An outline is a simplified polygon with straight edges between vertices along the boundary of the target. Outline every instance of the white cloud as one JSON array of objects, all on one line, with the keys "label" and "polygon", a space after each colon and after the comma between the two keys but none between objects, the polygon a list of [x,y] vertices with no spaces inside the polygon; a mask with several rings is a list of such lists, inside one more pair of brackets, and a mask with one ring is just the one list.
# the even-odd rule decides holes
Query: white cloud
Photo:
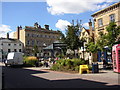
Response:
[{"label": "white cloud", "polygon": [[68,25],[71,25],[71,23],[66,20],[59,19],[55,26],[59,29],[63,31],[66,29]]},{"label": "white cloud", "polygon": [[83,27],[88,28],[89,28],[89,27],[88,23],[84,23],[83,26]]},{"label": "white cloud", "polygon": [[2,2],[45,2],[47,0],[2,0]]},{"label": "white cloud", "polygon": [[9,28],[11,27],[7,25],[0,25],[0,37],[4,37],[5,38],[8,32],[13,31]]},{"label": "white cloud", "polygon": [[14,33],[15,32],[10,32],[9,35],[10,38],[15,38],[13,37]]},{"label": "white cloud", "polygon": [[49,13],[50,12],[52,15],[67,14],[77,14],[82,13],[88,11],[93,11],[97,10],[102,9],[110,5],[111,2],[117,2],[120,0],[114,0],[116,1],[112,0],[46,0],[46,1],[48,5],[47,9]]}]

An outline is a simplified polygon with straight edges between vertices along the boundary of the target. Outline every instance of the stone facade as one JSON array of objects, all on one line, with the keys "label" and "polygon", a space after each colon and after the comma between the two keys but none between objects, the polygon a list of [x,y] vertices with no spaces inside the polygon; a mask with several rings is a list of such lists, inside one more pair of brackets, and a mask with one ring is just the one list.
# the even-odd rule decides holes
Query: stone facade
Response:
[{"label": "stone facade", "polygon": [[24,53],[30,55],[31,55],[33,49],[36,44],[39,50],[40,53],[42,49],[47,46],[51,44],[55,41],[58,40],[58,39],[60,35],[58,31],[49,30],[49,25],[45,25],[45,28],[41,28],[41,26],[36,22],[34,25],[34,27],[28,26],[24,26],[26,27],[22,29],[21,25],[20,27],[17,27],[17,31],[14,33],[14,37],[18,39],[22,42],[23,42],[24,46]]},{"label": "stone facade", "polygon": [[93,63],[92,62],[97,60],[95,56],[98,56],[90,52],[86,51],[86,44],[87,44],[91,41],[95,42],[94,41],[94,28],[93,30],[91,19],[89,23],[88,21],[89,27],[89,29],[85,29],[83,26],[81,33],[80,32],[80,37],[79,37],[82,42],[83,40],[83,45],[79,50],[79,54],[80,58],[83,58],[85,60],[89,60],[89,64]]},{"label": "stone facade", "polygon": [[116,3],[108,7],[97,12],[92,15],[92,16],[94,20],[94,24],[95,34],[95,38],[96,40],[99,35],[98,34],[101,30],[103,33],[107,33],[106,29],[106,25],[107,27],[111,21],[114,21],[119,27],[120,23],[120,2],[119,2],[117,3]]},{"label": "stone facade", "polygon": [[89,60],[89,54],[90,53],[86,52],[86,48],[85,48],[87,43],[89,42],[90,32],[90,30],[89,29],[85,29],[83,26],[80,36],[80,40],[83,40],[84,38],[84,45],[83,43],[84,47],[81,47],[79,51],[80,57],[80,58],[84,58],[84,60]]},{"label": "stone facade", "polygon": [[[0,57],[3,57],[1,58],[5,59],[8,53],[11,52],[23,52],[23,44],[20,40],[16,39],[6,38],[0,38],[0,50],[1,54]],[[1,55],[2,55],[3,56],[1,56]]]}]

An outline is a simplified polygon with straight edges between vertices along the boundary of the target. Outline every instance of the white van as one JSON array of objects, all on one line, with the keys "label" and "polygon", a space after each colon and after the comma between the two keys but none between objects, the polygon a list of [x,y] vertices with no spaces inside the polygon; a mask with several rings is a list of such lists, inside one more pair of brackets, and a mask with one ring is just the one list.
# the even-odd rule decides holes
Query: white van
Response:
[{"label": "white van", "polygon": [[10,52],[9,54],[8,52],[7,59],[5,62],[6,67],[8,65],[22,65],[23,63],[23,56],[21,52]]}]

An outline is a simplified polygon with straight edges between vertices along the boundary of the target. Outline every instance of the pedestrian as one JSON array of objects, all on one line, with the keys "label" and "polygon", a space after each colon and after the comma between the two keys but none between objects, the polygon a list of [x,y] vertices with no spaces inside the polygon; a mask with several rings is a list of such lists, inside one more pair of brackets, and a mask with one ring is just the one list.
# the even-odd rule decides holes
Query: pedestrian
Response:
[{"label": "pedestrian", "polygon": [[106,69],[106,67],[108,64],[105,59],[104,57],[104,53],[102,53],[101,58],[101,59],[103,62],[103,69]]},{"label": "pedestrian", "polygon": [[106,67],[108,64],[104,58],[103,63],[103,69],[106,69]]},{"label": "pedestrian", "polygon": [[35,66],[38,67],[39,66],[39,62],[37,61],[35,61]]},{"label": "pedestrian", "polygon": [[45,66],[48,67],[48,62],[47,63],[46,61]]}]

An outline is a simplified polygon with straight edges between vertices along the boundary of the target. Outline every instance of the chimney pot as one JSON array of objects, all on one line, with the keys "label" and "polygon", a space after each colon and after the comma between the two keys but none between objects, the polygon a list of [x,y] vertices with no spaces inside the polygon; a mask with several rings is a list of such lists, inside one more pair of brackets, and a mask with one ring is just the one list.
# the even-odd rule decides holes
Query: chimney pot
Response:
[{"label": "chimney pot", "polygon": [[49,30],[49,25],[44,25],[45,27],[45,29]]}]

